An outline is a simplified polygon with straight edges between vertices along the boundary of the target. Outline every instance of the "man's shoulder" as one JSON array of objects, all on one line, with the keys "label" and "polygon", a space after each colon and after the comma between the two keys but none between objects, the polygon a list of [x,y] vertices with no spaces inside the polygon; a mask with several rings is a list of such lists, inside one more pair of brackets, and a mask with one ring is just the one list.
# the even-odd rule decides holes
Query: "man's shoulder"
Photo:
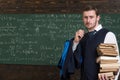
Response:
[{"label": "man's shoulder", "polygon": [[110,30],[106,28],[102,28],[101,31],[104,31],[109,32]]},{"label": "man's shoulder", "polygon": [[112,31],[109,31],[109,33],[108,31],[106,35],[116,36],[115,35]]}]

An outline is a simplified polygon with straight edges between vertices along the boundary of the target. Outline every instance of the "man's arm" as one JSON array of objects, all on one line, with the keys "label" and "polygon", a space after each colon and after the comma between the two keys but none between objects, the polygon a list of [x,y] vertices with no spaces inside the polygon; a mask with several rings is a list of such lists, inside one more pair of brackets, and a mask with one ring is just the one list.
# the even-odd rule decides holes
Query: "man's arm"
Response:
[{"label": "man's arm", "polygon": [[84,30],[80,30],[82,29],[78,30],[75,34],[73,42],[73,44],[72,48],[73,52],[76,50],[77,46],[84,35]]},{"label": "man's arm", "polygon": [[[117,57],[119,61],[117,62],[120,63],[120,62],[119,49],[116,37],[114,33],[110,32],[109,31],[106,35],[104,42],[105,43],[112,43],[116,44],[117,48],[116,51],[117,49],[118,55]],[[115,80],[118,80],[118,75],[119,77],[120,70],[118,70],[118,72],[115,78]]]}]

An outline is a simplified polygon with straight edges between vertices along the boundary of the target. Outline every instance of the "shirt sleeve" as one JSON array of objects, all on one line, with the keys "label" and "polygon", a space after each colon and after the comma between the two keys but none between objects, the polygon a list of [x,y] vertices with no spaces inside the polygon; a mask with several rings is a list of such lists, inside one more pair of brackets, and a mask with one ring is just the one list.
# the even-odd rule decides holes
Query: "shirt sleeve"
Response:
[{"label": "shirt sleeve", "polygon": [[108,32],[105,37],[104,42],[105,43],[112,43],[116,44],[117,48],[117,51],[119,55],[119,50],[117,40],[115,34],[112,32]]},{"label": "shirt sleeve", "polygon": [[[118,55],[117,57],[119,61],[118,62],[120,65],[120,58],[119,53],[119,49],[116,37],[114,33],[112,32],[108,32],[105,37],[104,43],[112,43],[116,44],[117,48],[116,51],[117,49]],[[120,69],[119,69],[117,74],[115,78],[115,80],[118,80],[119,72],[120,74]]]},{"label": "shirt sleeve", "polygon": [[73,42],[72,51],[74,52],[76,50],[78,43]]}]

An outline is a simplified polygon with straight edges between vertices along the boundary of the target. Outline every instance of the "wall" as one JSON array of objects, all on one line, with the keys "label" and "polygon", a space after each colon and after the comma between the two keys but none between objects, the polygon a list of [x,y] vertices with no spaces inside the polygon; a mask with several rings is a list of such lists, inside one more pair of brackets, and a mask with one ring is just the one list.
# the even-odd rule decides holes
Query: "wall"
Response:
[{"label": "wall", "polygon": [[7,0],[0,0],[0,13],[81,13],[81,11],[86,4],[92,4],[98,6],[101,12],[104,13],[120,13],[120,1],[116,0],[9,0],[11,1]]}]

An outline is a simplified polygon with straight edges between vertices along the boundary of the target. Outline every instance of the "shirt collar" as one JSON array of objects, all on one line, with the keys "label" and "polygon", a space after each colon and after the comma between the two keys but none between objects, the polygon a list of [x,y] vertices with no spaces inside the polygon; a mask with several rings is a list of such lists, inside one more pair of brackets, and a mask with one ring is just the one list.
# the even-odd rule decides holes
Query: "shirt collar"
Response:
[{"label": "shirt collar", "polygon": [[98,30],[102,29],[102,25],[100,24],[93,30],[100,31]]}]

